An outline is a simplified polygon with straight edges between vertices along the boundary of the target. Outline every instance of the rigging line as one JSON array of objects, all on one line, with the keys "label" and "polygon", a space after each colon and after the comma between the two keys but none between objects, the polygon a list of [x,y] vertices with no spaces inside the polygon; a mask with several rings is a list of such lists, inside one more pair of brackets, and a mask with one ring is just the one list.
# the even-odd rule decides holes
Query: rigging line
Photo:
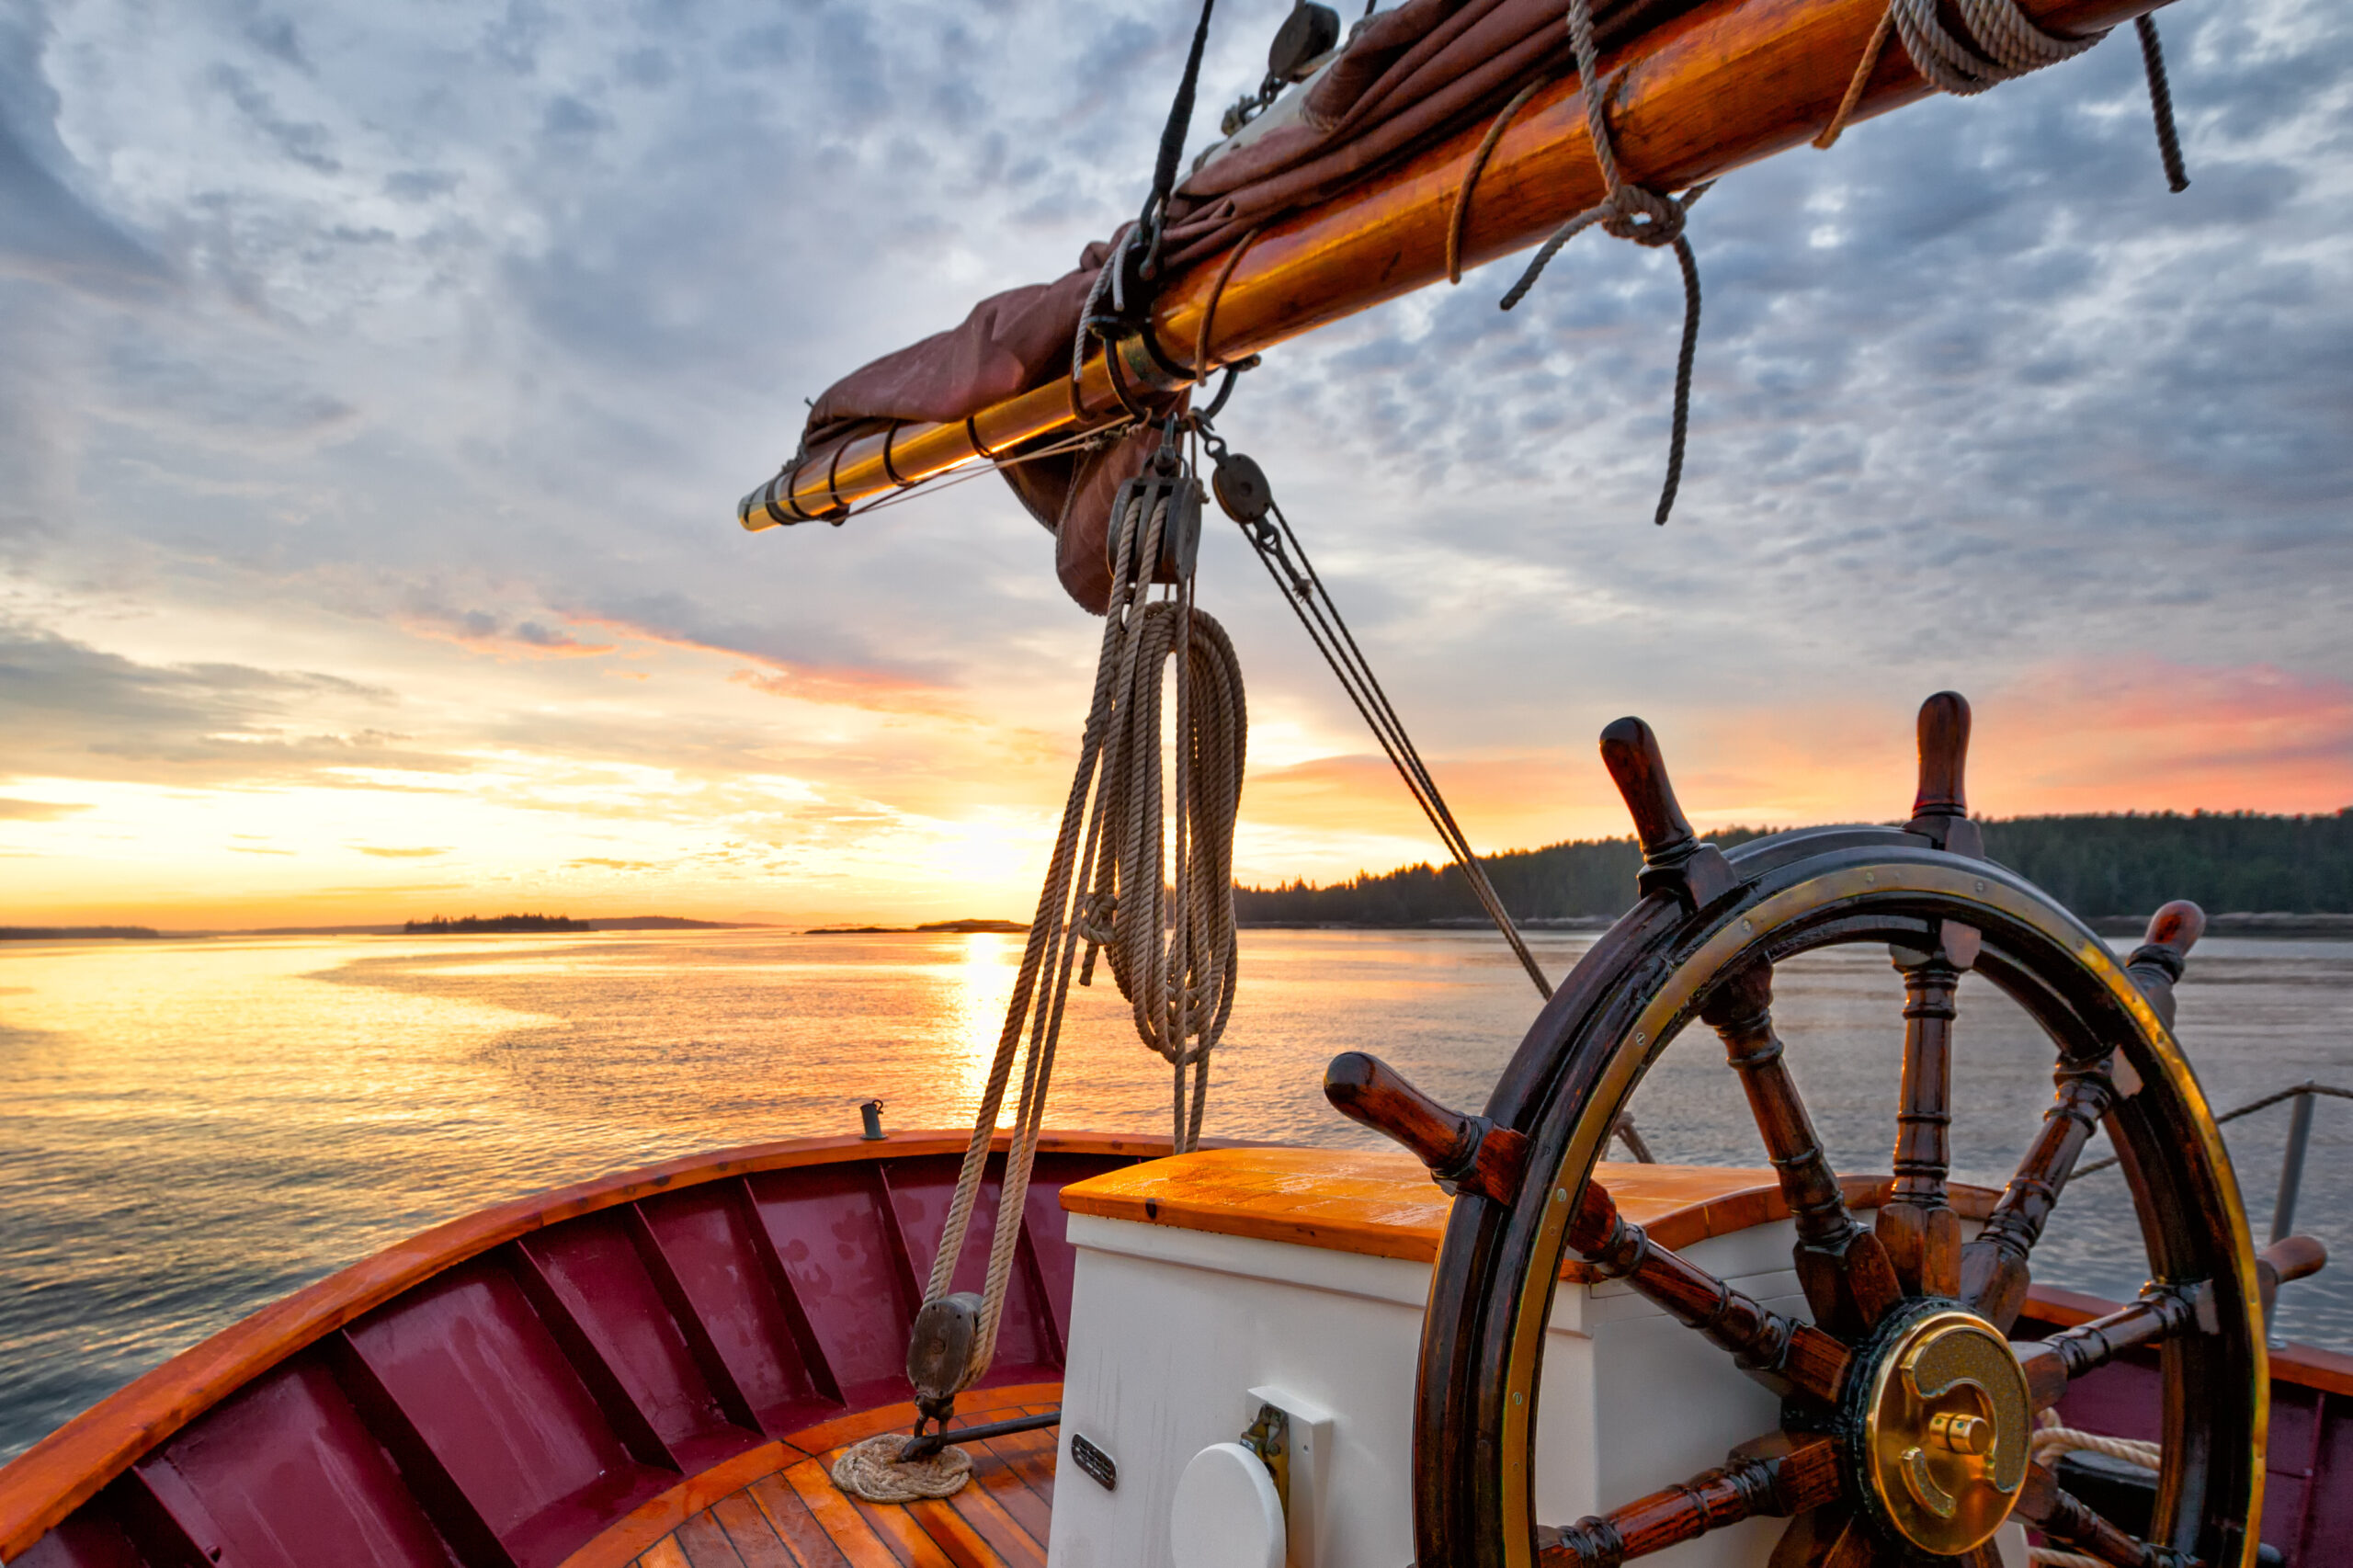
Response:
[{"label": "rigging line", "polygon": [[2189,185],[2178,137],[2160,36],[2154,17],[2145,13],[2136,18],[2135,27],[2143,56],[2154,127],[2162,161],[2171,192],[2178,195]]},{"label": "rigging line", "polygon": [[1133,427],[1132,422],[1123,422],[1074,437],[1070,437],[1031,451],[1006,457],[984,457],[982,462],[934,482],[918,482],[845,513],[843,521],[930,495],[1022,464],[1110,443],[1110,439],[1124,435]]},{"label": "rigging line", "polygon": [[[2301,1096],[2333,1097],[2353,1100],[2353,1090],[2308,1082],[2278,1091],[2214,1118],[2214,1123],[2217,1127]],[[2076,1169],[2069,1178],[2070,1182],[2094,1173],[2114,1167],[2120,1163],[2120,1156],[2112,1155]]]},{"label": "rigging line", "polygon": [[1427,799],[1426,812],[1463,869],[1474,892],[1544,997],[1550,998],[1552,989],[1506,911],[1483,866],[1432,778],[1368,660],[1362,653],[1283,512],[1270,502],[1269,508],[1315,592],[1318,615],[1327,612],[1377,710],[1384,715],[1412,771],[1409,788],[1418,779],[1417,795]]},{"label": "rigging line", "polygon": [[1412,795],[1464,874],[1472,892],[1544,998],[1550,999],[1553,988],[1509,915],[1393,707],[1285,516],[1270,498],[1267,509],[1279,529],[1279,538],[1263,536],[1246,524],[1244,530],[1267,572]]},{"label": "rigging line", "polygon": [[[1714,182],[1695,185],[1677,199],[1622,178],[1608,119],[1608,107],[1621,79],[1618,73],[1600,78],[1590,0],[1570,0],[1566,19],[1578,70],[1589,144],[1605,186],[1605,199],[1567,220],[1542,245],[1499,304],[1509,312],[1524,299],[1551,261],[1566,244],[1589,227],[1647,247],[1674,247],[1684,282],[1686,313],[1677,370],[1667,471],[1653,521],[1662,526],[1667,521],[1679,491],[1688,434],[1700,303],[1696,259],[1685,235],[1688,210]],[[1963,5],[2008,4],[2010,0],[1961,0]],[[1891,0],[1893,6],[1912,0]]]},{"label": "rigging line", "polygon": [[[1889,0],[1831,118],[1812,144],[1826,151],[1841,138],[1893,37],[1900,37],[1914,65],[1934,88],[1958,96],[1973,96],[2006,81],[2082,54],[2107,36],[2108,29],[2079,38],[2046,32],[2024,15],[2014,0],[1957,0],[1957,11],[1969,30],[1964,38],[1949,30],[1938,15],[1937,0]],[[2135,19],[2156,138],[2169,188],[2177,195],[2189,185],[2179,142],[2160,38],[2154,17],[2146,13]]]},{"label": "rigging line", "polygon": [[1446,273],[1449,285],[1460,285],[1461,247],[1472,195],[1479,178],[1511,119],[1542,83],[1540,79],[1524,85],[1496,115],[1469,163],[1450,205],[1446,253]]}]

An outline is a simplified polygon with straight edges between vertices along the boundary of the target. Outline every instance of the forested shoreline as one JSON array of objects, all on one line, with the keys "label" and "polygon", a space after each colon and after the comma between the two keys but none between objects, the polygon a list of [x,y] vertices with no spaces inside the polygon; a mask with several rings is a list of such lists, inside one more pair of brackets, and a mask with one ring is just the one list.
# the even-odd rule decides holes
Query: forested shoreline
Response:
[{"label": "forested shoreline", "polygon": [[[2260,912],[2307,915],[2353,913],[2353,807],[2329,815],[2297,816],[2214,812],[2035,816],[1983,823],[1988,856],[2020,872],[2086,919],[2142,915],[2172,898],[2191,898],[2211,914]],[[1480,918],[1482,912],[1458,868],[1424,863],[1320,887],[1304,883],[1236,889],[1236,915],[1246,925],[1415,926]],[[1608,919],[1631,903],[1640,853],[1632,838],[1572,841],[1489,856],[1483,863],[1506,909],[1519,921]],[[1727,848],[1769,831],[1734,827],[1704,835]]]}]

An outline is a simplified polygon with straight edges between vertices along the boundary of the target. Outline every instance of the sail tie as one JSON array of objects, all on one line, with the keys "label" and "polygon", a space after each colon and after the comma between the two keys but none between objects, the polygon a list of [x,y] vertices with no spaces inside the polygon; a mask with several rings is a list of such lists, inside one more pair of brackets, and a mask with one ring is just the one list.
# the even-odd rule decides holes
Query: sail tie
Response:
[{"label": "sail tie", "polygon": [[[2047,32],[2026,16],[2014,0],[1957,0],[1957,10],[1975,44],[1946,28],[1938,16],[1937,0],[1889,0],[1836,112],[1813,144],[1826,151],[1840,139],[1892,38],[1900,38],[1911,61],[1933,87],[1954,96],[1975,96],[2003,82],[2079,56],[2108,37],[2108,28],[2078,38]],[[2154,17],[2145,13],[2135,19],[2160,154],[2170,189],[2177,194],[2189,185],[2181,152],[2159,33]]]},{"label": "sail tie", "polygon": [[1653,521],[1663,526],[1671,514],[1679,488],[1688,437],[1691,385],[1702,301],[1696,260],[1684,233],[1688,212],[1712,182],[1693,187],[1678,199],[1667,197],[1621,177],[1606,111],[1620,79],[1615,72],[1605,83],[1597,77],[1597,54],[1589,0],[1569,0],[1567,24],[1577,63],[1590,142],[1607,193],[1602,200],[1572,217],[1550,236],[1501,301],[1501,309],[1510,311],[1524,299],[1555,255],[1576,235],[1590,227],[1647,247],[1673,247],[1681,271],[1685,300],[1685,318],[1677,364],[1667,470]]},{"label": "sail tie", "polygon": [[[1113,517],[1112,587],[1078,759],[998,1042],[910,1342],[908,1370],[925,1426],[946,1426],[957,1393],[984,1375],[994,1358],[1072,980],[1084,946],[1089,975],[1098,948],[1132,1009],[1139,1037],[1173,1067],[1173,1150],[1188,1152],[1200,1137],[1211,1055],[1229,1022],[1235,992],[1237,942],[1232,898],[1232,850],[1246,746],[1246,700],[1237,659],[1223,628],[1192,603],[1192,544],[1198,538],[1199,494],[1191,472],[1182,470],[1174,420],[1156,466],[1122,488]],[[1022,1066],[982,1293],[951,1293],[1017,1055]],[[955,1478],[894,1462],[879,1450],[834,1471],[842,1489],[880,1502]],[[1176,665],[1175,875],[1165,865],[1160,722],[1163,666]],[[1179,567],[1167,597],[1151,599],[1156,564],[1170,557]]]}]

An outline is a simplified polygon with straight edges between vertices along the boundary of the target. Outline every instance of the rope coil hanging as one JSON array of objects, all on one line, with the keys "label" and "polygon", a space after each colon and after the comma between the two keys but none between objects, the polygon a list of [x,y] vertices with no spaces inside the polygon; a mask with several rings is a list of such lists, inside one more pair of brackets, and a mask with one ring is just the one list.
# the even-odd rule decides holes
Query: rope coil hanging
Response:
[{"label": "rope coil hanging", "polygon": [[[1938,90],[1961,97],[1982,94],[1998,84],[2082,55],[2108,36],[2107,29],[2079,38],[2049,33],[2026,16],[2014,0],[1953,0],[1969,37],[1960,37],[1942,24],[1937,0],[1889,0],[1836,112],[1813,144],[1826,151],[1840,139],[1892,38],[1899,38],[1917,71]],[[2170,190],[2177,194],[2189,185],[2181,152],[2159,33],[2154,17],[2144,14],[2134,19],[2160,153]]]},{"label": "rope coil hanging", "polygon": [[[1663,526],[1671,514],[1679,489],[1688,431],[1690,392],[1701,306],[1700,288],[1695,257],[1684,233],[1688,212],[1713,182],[1695,186],[1676,199],[1621,178],[1607,115],[1608,100],[1614,95],[1618,76],[1600,81],[1589,0],[1569,0],[1567,24],[1578,69],[1591,148],[1608,192],[1603,200],[1572,217],[1549,237],[1500,303],[1509,312],[1524,299],[1555,255],[1576,235],[1590,227],[1647,247],[1673,247],[1681,272],[1685,299],[1685,319],[1677,362],[1667,470],[1653,521]],[[1467,187],[1457,200],[1467,207]]]},{"label": "rope coil hanging", "polygon": [[[1172,1065],[1174,1150],[1188,1152],[1200,1137],[1210,1059],[1230,1019],[1237,977],[1231,857],[1246,746],[1246,700],[1239,665],[1224,629],[1193,604],[1188,545],[1174,551],[1184,563],[1167,597],[1150,599],[1155,564],[1188,525],[1197,534],[1199,497],[1190,473],[1148,481],[1124,487],[1114,518],[1113,585],[1079,756],[1011,997],[909,1348],[909,1371],[925,1423],[945,1426],[957,1394],[985,1372],[994,1358],[1073,975],[1084,944],[1089,973],[1098,947],[1132,1008],[1139,1037]],[[951,1294],[1017,1054],[1022,1068],[982,1293]],[[950,1476],[920,1474],[879,1450],[835,1475],[843,1489],[878,1502]],[[1176,665],[1175,876],[1166,875],[1160,732],[1163,666]],[[1173,427],[1162,461],[1173,465],[1177,452]]]}]

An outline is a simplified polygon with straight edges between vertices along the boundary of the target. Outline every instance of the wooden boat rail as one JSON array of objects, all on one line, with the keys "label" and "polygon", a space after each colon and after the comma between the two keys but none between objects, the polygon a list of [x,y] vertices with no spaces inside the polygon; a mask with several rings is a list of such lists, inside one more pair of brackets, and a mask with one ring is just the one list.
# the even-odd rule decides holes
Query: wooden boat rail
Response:
[{"label": "wooden boat rail", "polygon": [[[373,1560],[528,1567],[556,1562],[613,1517],[728,1458],[823,1420],[904,1399],[904,1344],[969,1132],[793,1140],[686,1157],[497,1206],[404,1241],[256,1313],[134,1381],[0,1469],[0,1562],[80,1563],[335,1562],[335,1548],[313,1543],[307,1557],[253,1544],[272,1528],[257,1513],[256,1475],[274,1463],[354,1497],[405,1553]],[[1058,1383],[1074,1258],[1063,1238],[1056,1196],[1066,1182],[1166,1152],[1165,1138],[1066,1132],[1043,1141],[993,1383]],[[495,1375],[468,1381],[475,1408],[435,1407],[454,1363]],[[973,1221],[983,1253],[994,1215],[994,1173]]]},{"label": "wooden boat rail", "polygon": [[[966,1134],[915,1132],[785,1142],[688,1157],[496,1207],[402,1243],[240,1323],[137,1381],[0,1470],[0,1560],[44,1568],[306,1568],[335,1562],[511,1568],[686,1568],[731,1551],[752,1568],[1040,1568],[1054,1475],[1051,1432],[987,1444],[971,1488],[951,1504],[881,1507],[843,1499],[824,1477],[830,1455],[857,1437],[913,1421],[899,1363],[921,1273],[938,1239]],[[1435,1256],[1449,1202],[1403,1153],[1232,1146],[1168,1163],[1162,1139],[1084,1133],[1048,1136],[1029,1208],[998,1369],[962,1405],[966,1422],[1057,1403],[1075,1256],[1063,1235],[1063,1210],[1425,1263]],[[2276,1430],[2267,1540],[2320,1544],[2353,1529],[2353,1501],[2322,1481],[2353,1447],[2353,1358],[2297,1346],[2273,1355]],[[1788,1218],[1779,1187],[1765,1170],[1620,1166],[1606,1169],[1628,1212],[1674,1246]],[[2069,1421],[2129,1436],[2154,1430],[2155,1358],[2136,1354],[2070,1394]],[[2064,1327],[2109,1311],[2109,1302],[2036,1286],[2021,1333]],[[366,1545],[321,1536],[330,1493],[369,1522]],[[1890,1183],[1884,1176],[1847,1182],[1849,1203],[1874,1207]],[[1955,1209],[1976,1216],[1994,1195],[1957,1187]]]}]

